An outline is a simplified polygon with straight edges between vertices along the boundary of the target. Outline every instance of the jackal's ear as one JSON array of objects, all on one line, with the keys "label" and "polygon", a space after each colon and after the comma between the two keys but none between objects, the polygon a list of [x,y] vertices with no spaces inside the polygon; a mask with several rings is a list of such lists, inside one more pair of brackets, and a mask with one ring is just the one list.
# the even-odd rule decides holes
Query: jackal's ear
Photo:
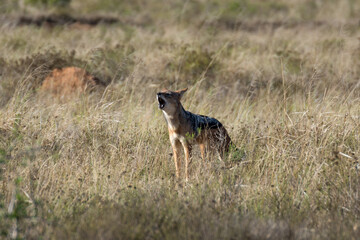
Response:
[{"label": "jackal's ear", "polygon": [[184,93],[189,89],[187,88],[182,89],[177,91],[176,92],[180,94],[180,99],[182,97]]}]

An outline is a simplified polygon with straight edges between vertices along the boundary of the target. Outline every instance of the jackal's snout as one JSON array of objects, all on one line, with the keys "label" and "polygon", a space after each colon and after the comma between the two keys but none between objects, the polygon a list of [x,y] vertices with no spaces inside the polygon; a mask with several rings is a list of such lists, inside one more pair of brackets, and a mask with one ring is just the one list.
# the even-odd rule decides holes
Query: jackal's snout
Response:
[{"label": "jackal's snout", "polygon": [[166,102],[164,98],[162,97],[162,93],[158,92],[157,95],[158,105],[159,109],[163,109],[165,106]]}]

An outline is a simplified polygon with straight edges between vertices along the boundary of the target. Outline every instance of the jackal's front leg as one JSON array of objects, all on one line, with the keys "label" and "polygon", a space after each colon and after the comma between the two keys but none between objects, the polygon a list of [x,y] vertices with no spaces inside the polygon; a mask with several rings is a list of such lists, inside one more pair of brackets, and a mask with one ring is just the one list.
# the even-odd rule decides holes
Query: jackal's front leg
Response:
[{"label": "jackal's front leg", "polygon": [[171,141],[171,143],[173,150],[173,156],[175,165],[176,173],[176,177],[179,178],[180,172],[180,166],[181,164],[179,160],[179,154],[181,146],[181,143],[179,141],[175,140],[176,141]]},{"label": "jackal's front leg", "polygon": [[191,145],[186,142],[182,142],[183,148],[184,148],[185,158],[185,173],[186,181],[188,181],[188,167],[190,162],[191,152]]}]

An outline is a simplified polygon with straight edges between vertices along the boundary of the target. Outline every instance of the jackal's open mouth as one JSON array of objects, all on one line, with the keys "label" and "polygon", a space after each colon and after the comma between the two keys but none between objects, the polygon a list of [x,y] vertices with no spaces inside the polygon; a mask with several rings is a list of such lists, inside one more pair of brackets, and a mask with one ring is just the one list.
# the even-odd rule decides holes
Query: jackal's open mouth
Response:
[{"label": "jackal's open mouth", "polygon": [[160,97],[158,95],[158,102],[159,104],[158,105],[159,109],[163,109],[164,108],[166,103],[165,100],[164,100]]}]

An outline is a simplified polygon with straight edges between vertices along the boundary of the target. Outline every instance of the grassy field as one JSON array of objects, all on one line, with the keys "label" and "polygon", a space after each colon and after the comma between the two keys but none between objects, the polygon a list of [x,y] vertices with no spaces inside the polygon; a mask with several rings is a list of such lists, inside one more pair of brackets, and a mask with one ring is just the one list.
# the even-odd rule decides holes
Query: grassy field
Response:
[{"label": "grassy field", "polygon": [[[360,234],[360,2],[355,0],[288,1],[234,0],[127,0],[17,1],[3,0],[0,5],[0,238],[37,239],[357,239]],[[212,158],[202,161],[197,147],[194,153],[188,182],[176,179],[166,124],[155,98],[156,92],[163,88],[175,89],[189,87],[182,104],[189,111],[214,117],[223,122],[238,150],[222,161]],[[58,99],[39,90],[42,82],[52,69],[67,66],[81,67],[98,78],[105,85],[92,92],[70,99]],[[86,24],[35,24],[29,21],[20,24],[20,17],[65,16],[72,19],[105,17],[117,19],[114,23]]]}]

